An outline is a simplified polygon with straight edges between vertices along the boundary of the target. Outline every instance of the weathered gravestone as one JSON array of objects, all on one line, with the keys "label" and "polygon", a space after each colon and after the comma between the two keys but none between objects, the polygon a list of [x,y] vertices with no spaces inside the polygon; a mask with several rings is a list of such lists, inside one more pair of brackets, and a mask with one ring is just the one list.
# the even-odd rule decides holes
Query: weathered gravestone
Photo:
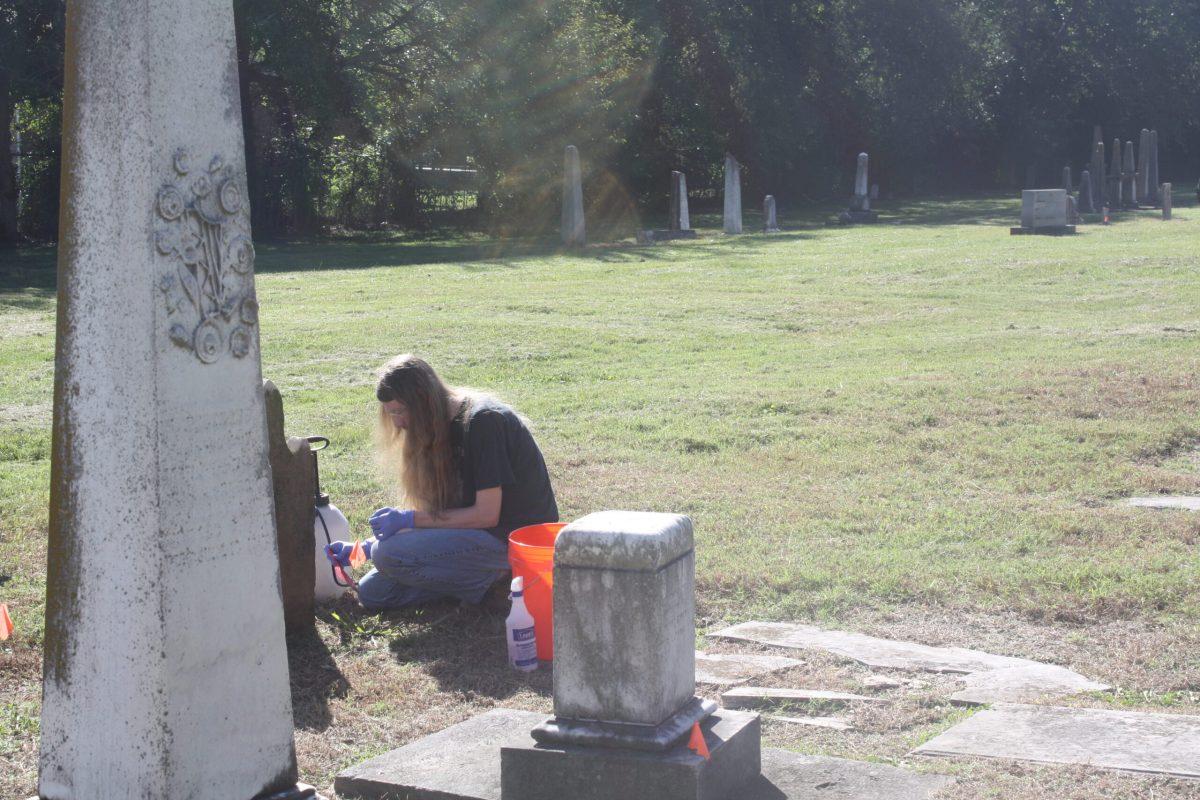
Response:
[{"label": "weathered gravestone", "polygon": [[1152,206],[1159,204],[1159,198],[1158,194],[1160,183],[1158,153],[1158,136],[1156,130],[1151,130],[1149,140],[1148,175],[1148,192],[1145,202]]},{"label": "weathered gravestone", "polygon": [[569,247],[583,247],[586,243],[586,230],[584,214],[581,167],[579,153],[574,144],[565,147],[561,225],[561,235],[563,244]]},{"label": "weathered gravestone", "polygon": [[1115,137],[1112,144],[1109,169],[1107,176],[1107,201],[1110,208],[1116,210],[1122,208],[1124,204],[1122,173],[1122,151],[1120,139]]},{"label": "weathered gravestone", "polygon": [[269,454],[272,476],[277,543],[285,625],[288,634],[309,631],[314,624],[316,566],[313,557],[313,504],[317,492],[316,457],[305,438],[286,436],[282,396],[270,380],[265,380],[263,386],[267,415]]},{"label": "weathered gravestone", "polygon": [[868,183],[868,173],[869,157],[867,153],[860,153],[857,158],[854,191],[848,208],[840,214],[839,221],[845,224],[863,223],[876,221],[877,217],[876,213],[871,210]]},{"label": "weathered gravestone", "polygon": [[[695,696],[694,552],[691,520],[680,515],[611,511],[588,515],[564,528],[556,541],[554,575],[555,660],[553,682],[554,716],[532,730],[537,746],[508,746],[501,749],[501,796],[506,800],[542,800],[622,797],[628,800],[678,798],[725,798],[757,776],[760,770],[759,722],[756,715],[717,710],[715,703]],[[685,745],[689,732],[698,721],[708,736],[711,760],[695,759]]]},{"label": "weathered gravestone", "polygon": [[1077,205],[1080,213],[1096,213],[1096,207],[1093,200],[1094,196],[1094,191],[1090,170],[1083,170],[1081,174]]},{"label": "weathered gravestone", "polygon": [[724,176],[724,211],[723,215],[724,233],[732,235],[741,234],[743,229],[740,172],[740,164],[733,155],[727,154],[725,159]]},{"label": "weathered gravestone", "polygon": [[1137,190],[1136,169],[1134,145],[1131,140],[1127,140],[1124,146],[1121,176],[1121,199],[1123,208],[1133,209],[1137,208],[1139,195]]},{"label": "weathered gravestone", "polygon": [[1102,140],[1096,140],[1093,146],[1092,165],[1091,174],[1093,183],[1092,196],[1093,206],[1097,212],[1106,204],[1107,200],[1106,165],[1105,160],[1105,148]]},{"label": "weathered gravestone", "polygon": [[1064,166],[1062,173],[1062,188],[1070,194],[1073,190],[1072,174],[1070,166]]},{"label": "weathered gravestone", "polygon": [[763,211],[764,219],[764,233],[770,233],[781,232],[777,221],[776,206],[776,202],[773,195],[766,195],[764,199],[764,207]]},{"label": "weathered gravestone", "polygon": [[686,178],[685,174],[680,171],[671,171],[671,202],[669,226],[670,231],[683,231],[691,229],[688,202]]},{"label": "weathered gravestone", "polygon": [[1043,190],[1023,190],[1022,195],[1021,226],[1010,228],[1010,234],[1040,234],[1053,235],[1072,234],[1076,232],[1072,219],[1073,215],[1070,196],[1064,189],[1047,189]]},{"label": "weathered gravestone", "polygon": [[1141,202],[1145,202],[1150,193],[1148,180],[1149,180],[1150,133],[1148,129],[1144,128],[1140,130],[1137,153],[1137,169],[1136,174],[1137,196]]},{"label": "weathered gravestone", "polygon": [[1172,184],[1169,182],[1162,184],[1161,197],[1162,220],[1170,220],[1172,217]]},{"label": "weathered gravestone", "polygon": [[311,788],[298,787],[261,374],[232,5],[228,0],[111,0],[68,5],[61,236],[39,794],[47,800],[212,799],[313,796]]}]

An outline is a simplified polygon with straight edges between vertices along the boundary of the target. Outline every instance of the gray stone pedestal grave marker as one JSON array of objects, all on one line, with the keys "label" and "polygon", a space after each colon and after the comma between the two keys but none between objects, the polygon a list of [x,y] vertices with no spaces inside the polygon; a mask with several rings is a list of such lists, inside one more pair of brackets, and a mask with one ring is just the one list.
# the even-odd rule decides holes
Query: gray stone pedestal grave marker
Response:
[{"label": "gray stone pedestal grave marker", "polygon": [[1149,177],[1150,133],[1148,129],[1144,128],[1140,131],[1137,154],[1137,165],[1136,178],[1138,199],[1144,203],[1150,192],[1148,181]]},{"label": "gray stone pedestal grave marker", "polygon": [[[566,526],[556,541],[554,564],[555,657],[553,683],[555,716],[531,731],[538,745],[502,748],[502,796],[507,800],[549,800],[553,798],[693,799],[726,797],[759,774],[759,723],[756,715],[716,710],[716,703],[695,697],[694,553],[691,520],[680,515],[613,511],[590,514]],[[686,750],[686,738],[696,722],[701,722],[712,757],[707,761]]]},{"label": "gray stone pedestal grave marker", "polygon": [[1110,164],[1107,175],[1107,201],[1111,210],[1118,210],[1123,207],[1124,201],[1122,177],[1122,152],[1121,143],[1119,137],[1113,139],[1110,160]]},{"label": "gray stone pedestal grave marker", "polygon": [[1122,208],[1137,209],[1139,196],[1137,188],[1135,155],[1133,141],[1127,140],[1124,146],[1121,176],[1121,190]]},{"label": "gray stone pedestal grave marker", "polygon": [[1172,194],[1172,184],[1169,182],[1162,184],[1161,197],[1162,220],[1170,220],[1172,217],[1172,205],[1173,201]]},{"label": "gray stone pedestal grave marker", "polygon": [[733,155],[727,154],[725,159],[724,178],[724,233],[732,235],[742,234],[743,229],[740,172],[740,164]]},{"label": "gray stone pedestal grave marker", "polygon": [[[1098,211],[1105,205],[1107,198],[1106,167],[1104,142],[1098,138],[1093,144],[1091,176],[1093,181],[1092,190],[1092,197],[1093,207]],[[1097,126],[1097,134],[1099,131],[1099,126]]]},{"label": "gray stone pedestal grave marker", "polygon": [[298,786],[260,362],[232,5],[228,0],[108,0],[67,6],[63,192],[39,794],[47,800],[166,798],[212,799],[313,796],[311,788]]},{"label": "gray stone pedestal grave marker", "polygon": [[764,199],[764,233],[770,233],[781,232],[777,221],[776,210],[776,202],[773,195],[767,195]]},{"label": "gray stone pedestal grave marker", "polygon": [[691,228],[688,204],[686,178],[683,172],[672,171],[671,178],[670,205],[668,215],[668,229],[638,231],[637,239],[640,244],[652,244],[653,242],[696,237],[696,232]]},{"label": "gray stone pedestal grave marker", "polygon": [[877,221],[877,214],[871,210],[868,183],[868,173],[869,157],[867,153],[860,153],[857,158],[854,192],[848,208],[840,214],[839,221],[844,224],[867,223]]},{"label": "gray stone pedestal grave marker", "polygon": [[1062,188],[1070,194],[1073,190],[1072,174],[1070,166],[1064,166],[1062,173]]},{"label": "gray stone pedestal grave marker", "polygon": [[1153,206],[1159,204],[1159,198],[1158,194],[1160,185],[1158,155],[1158,136],[1156,130],[1151,130],[1149,138],[1148,177],[1148,193],[1145,199],[1146,204]]},{"label": "gray stone pedestal grave marker", "polygon": [[1097,207],[1093,204],[1094,190],[1091,178],[1091,174],[1089,170],[1085,170],[1081,172],[1080,186],[1077,206],[1079,213],[1095,213]]},{"label": "gray stone pedestal grave marker", "polygon": [[579,154],[575,145],[567,145],[564,154],[564,166],[561,229],[562,243],[569,247],[583,247],[586,243],[586,230],[583,204],[581,167]]},{"label": "gray stone pedestal grave marker", "polygon": [[1034,234],[1057,235],[1072,234],[1076,232],[1071,207],[1069,194],[1063,189],[1047,189],[1045,190],[1023,190],[1022,197],[1021,226],[1009,229],[1011,234]]}]

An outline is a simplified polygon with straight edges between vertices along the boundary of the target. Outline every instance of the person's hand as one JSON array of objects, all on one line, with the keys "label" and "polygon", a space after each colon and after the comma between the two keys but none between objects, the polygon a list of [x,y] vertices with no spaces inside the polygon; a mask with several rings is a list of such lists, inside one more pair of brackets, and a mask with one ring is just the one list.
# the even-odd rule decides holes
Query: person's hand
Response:
[{"label": "person's hand", "polygon": [[347,569],[350,567],[350,555],[354,545],[353,543],[344,541],[335,541],[326,545],[325,552],[327,557],[331,563],[338,564]]},{"label": "person's hand", "polygon": [[415,523],[415,512],[411,510],[400,510],[386,506],[375,511],[370,518],[369,522],[376,540],[382,542],[397,532],[404,529],[413,528]]}]

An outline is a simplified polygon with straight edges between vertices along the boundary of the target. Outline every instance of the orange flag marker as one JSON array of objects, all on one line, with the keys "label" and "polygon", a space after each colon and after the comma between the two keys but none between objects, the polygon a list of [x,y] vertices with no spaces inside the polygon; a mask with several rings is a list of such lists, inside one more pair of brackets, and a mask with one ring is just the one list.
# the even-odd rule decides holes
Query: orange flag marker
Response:
[{"label": "orange flag marker", "polygon": [[15,629],[8,611],[7,604],[0,604],[0,641],[7,640],[12,634]]},{"label": "orange flag marker", "polygon": [[365,564],[367,559],[360,541],[356,541],[349,556],[350,565],[354,568],[358,568]]},{"label": "orange flag marker", "polygon": [[693,725],[687,746],[691,751],[701,756],[706,760],[711,760],[710,752],[707,747],[703,733],[698,722]]}]

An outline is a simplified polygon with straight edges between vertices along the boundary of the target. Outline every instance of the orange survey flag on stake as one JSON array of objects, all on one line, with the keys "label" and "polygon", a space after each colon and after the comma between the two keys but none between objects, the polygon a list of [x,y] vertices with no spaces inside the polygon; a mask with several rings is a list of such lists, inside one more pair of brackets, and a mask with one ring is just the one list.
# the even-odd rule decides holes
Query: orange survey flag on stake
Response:
[{"label": "orange survey flag on stake", "polygon": [[355,568],[361,567],[367,560],[360,541],[356,541],[349,556],[350,565]]},{"label": "orange survey flag on stake", "polygon": [[13,634],[14,627],[6,604],[0,604],[0,641],[6,640]]},{"label": "orange survey flag on stake", "polygon": [[698,722],[693,725],[687,747],[693,752],[707,760],[711,759],[710,753],[707,747],[703,733]]}]

